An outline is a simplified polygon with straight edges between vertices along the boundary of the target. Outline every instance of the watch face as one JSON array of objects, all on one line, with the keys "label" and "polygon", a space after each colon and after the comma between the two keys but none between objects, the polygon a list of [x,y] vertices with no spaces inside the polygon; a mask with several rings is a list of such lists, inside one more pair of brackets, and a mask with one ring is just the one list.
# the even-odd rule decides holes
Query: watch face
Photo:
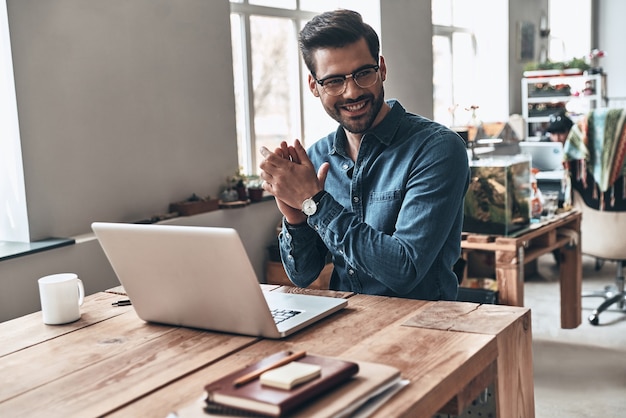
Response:
[{"label": "watch face", "polygon": [[317,205],[311,198],[307,198],[302,204],[302,211],[303,211],[305,215],[310,216],[314,214],[317,209]]}]

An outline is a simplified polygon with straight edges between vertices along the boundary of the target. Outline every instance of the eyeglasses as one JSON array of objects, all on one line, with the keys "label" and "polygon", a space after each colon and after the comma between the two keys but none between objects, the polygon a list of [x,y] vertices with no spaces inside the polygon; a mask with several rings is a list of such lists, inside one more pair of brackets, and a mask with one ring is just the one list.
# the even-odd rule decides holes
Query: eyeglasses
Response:
[{"label": "eyeglasses", "polygon": [[324,90],[329,95],[334,96],[338,96],[344,93],[347,87],[347,82],[348,78],[352,78],[359,88],[365,88],[370,87],[376,83],[378,78],[377,73],[379,69],[379,65],[369,65],[361,68],[350,74],[330,76],[319,80],[314,76],[315,80]]}]

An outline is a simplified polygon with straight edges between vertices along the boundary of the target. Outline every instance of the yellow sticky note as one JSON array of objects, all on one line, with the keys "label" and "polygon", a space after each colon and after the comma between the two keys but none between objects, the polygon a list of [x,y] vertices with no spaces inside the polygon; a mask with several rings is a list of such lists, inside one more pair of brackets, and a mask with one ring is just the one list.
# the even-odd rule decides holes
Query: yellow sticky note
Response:
[{"label": "yellow sticky note", "polygon": [[267,371],[260,376],[260,380],[262,385],[288,390],[300,384],[305,383],[317,377],[321,374],[321,366],[302,362],[292,361],[292,362],[278,368]]}]

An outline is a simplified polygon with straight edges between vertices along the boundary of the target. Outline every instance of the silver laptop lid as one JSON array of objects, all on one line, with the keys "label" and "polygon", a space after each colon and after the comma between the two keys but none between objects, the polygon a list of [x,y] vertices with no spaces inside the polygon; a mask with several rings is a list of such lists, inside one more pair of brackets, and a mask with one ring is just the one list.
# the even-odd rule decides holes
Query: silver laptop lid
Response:
[{"label": "silver laptop lid", "polygon": [[[281,329],[277,328],[248,256],[236,230],[228,228],[113,223],[93,223],[92,227],[109,261],[130,299],[139,317],[145,321],[271,338],[280,338],[317,320],[319,315],[314,311],[314,307],[305,306],[291,297],[304,295],[290,295],[289,299],[305,312],[280,324]],[[324,316],[346,305],[347,300],[309,296],[314,302],[332,305],[323,307]],[[286,299],[289,294],[281,294],[273,299]]]},{"label": "silver laptop lid", "polygon": [[532,167],[544,171],[563,170],[563,145],[559,142],[531,142],[523,141],[519,143],[520,147],[521,153],[530,155]]}]

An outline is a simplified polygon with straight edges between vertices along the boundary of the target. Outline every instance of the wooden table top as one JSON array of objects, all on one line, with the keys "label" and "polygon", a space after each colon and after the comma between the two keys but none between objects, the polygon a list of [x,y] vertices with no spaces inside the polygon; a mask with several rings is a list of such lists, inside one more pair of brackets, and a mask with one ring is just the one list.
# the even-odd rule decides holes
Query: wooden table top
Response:
[{"label": "wooden table top", "polygon": [[[582,217],[582,213],[578,209],[574,209],[559,213],[549,219],[545,219],[537,223],[530,224],[529,226],[508,236],[502,235],[473,233],[463,232],[463,238],[461,242],[462,249],[469,249],[515,251],[520,247],[526,246],[528,242],[543,235],[551,231],[555,231],[565,226],[571,229],[573,222],[580,221]],[[578,226],[575,232],[580,233],[580,227]],[[566,241],[572,240],[572,237],[566,237]]]},{"label": "wooden table top", "polygon": [[[351,295],[347,308],[283,340],[272,340],[147,323],[138,318],[131,306],[114,307],[111,303],[120,299],[119,294],[99,293],[88,297],[81,309],[82,317],[75,323],[57,326],[43,325],[40,311],[0,324],[0,368],[2,375],[0,386],[0,416],[128,416],[163,416],[200,398],[207,382],[278,351],[287,349],[389,364],[398,368],[411,383],[378,410],[375,416],[431,416],[470,387],[472,396],[484,387],[472,388],[470,383],[481,376],[493,381],[501,330],[515,322],[529,317],[529,309],[503,306],[490,306],[453,302],[431,302],[375,296]],[[304,291],[292,288],[280,288],[275,291]]]}]

